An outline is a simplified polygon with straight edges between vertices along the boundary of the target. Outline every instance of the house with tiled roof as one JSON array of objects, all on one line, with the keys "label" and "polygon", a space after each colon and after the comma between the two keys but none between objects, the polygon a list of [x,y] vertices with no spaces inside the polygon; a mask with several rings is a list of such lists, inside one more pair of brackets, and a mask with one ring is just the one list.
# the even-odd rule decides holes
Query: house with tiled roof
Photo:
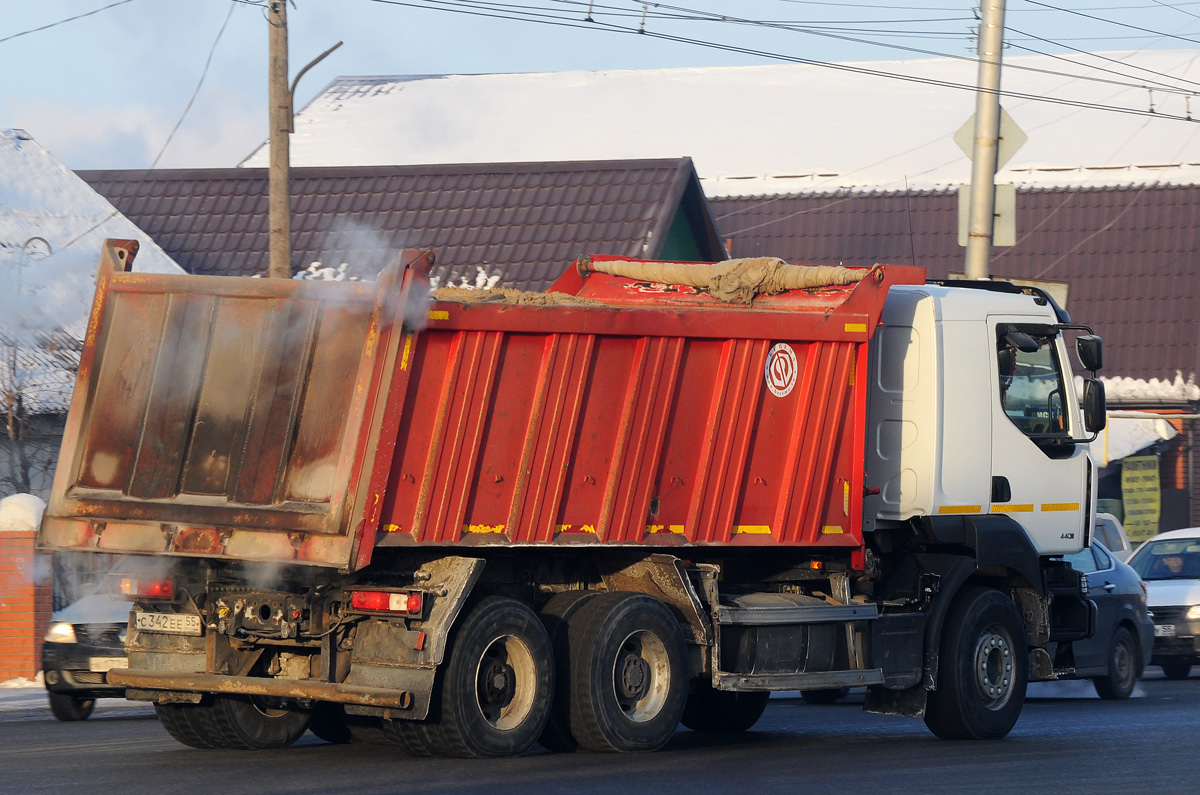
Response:
[{"label": "house with tiled roof", "polygon": [[[431,249],[436,257],[434,275],[441,284],[488,282],[521,289],[544,290],[578,255],[593,253],[697,261],[723,258],[721,242],[691,161],[687,157],[664,160],[296,168],[291,171],[293,272],[304,274],[332,268],[351,278],[371,278],[401,249]],[[143,171],[80,171],[80,176],[149,234],[190,273],[262,276],[267,264],[267,171],[256,168]]]},{"label": "house with tiled roof", "polygon": [[152,240],[23,130],[0,130],[0,428],[0,496],[24,491],[46,496],[73,386],[93,291],[93,280],[103,239],[112,237],[138,240],[141,246],[134,268],[154,272],[182,271]]}]

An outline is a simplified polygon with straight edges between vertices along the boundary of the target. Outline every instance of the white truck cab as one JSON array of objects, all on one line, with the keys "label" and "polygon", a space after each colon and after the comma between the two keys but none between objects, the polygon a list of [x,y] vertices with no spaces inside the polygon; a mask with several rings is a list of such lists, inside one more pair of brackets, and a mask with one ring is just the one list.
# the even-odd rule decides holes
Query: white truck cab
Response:
[{"label": "white truck cab", "polygon": [[867,489],[865,528],[922,517],[1007,515],[1023,528],[1040,556],[1071,554],[1086,546],[1095,509],[1094,468],[1084,443],[1089,440],[1063,337],[1065,314],[1043,295],[932,284],[891,288],[868,363],[872,388],[868,397]]}]

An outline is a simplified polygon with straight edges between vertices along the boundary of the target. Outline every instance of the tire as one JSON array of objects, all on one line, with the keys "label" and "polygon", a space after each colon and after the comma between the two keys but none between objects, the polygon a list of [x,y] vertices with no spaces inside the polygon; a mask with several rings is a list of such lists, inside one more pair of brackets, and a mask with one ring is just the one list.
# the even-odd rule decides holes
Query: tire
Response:
[{"label": "tire", "polygon": [[1025,631],[1020,616],[1011,600],[995,589],[967,586],[949,611],[942,633],[937,689],[929,693],[925,717],[926,726],[937,736],[944,739],[997,739],[1008,734],[1017,721],[1024,701],[1028,679],[1028,657]]},{"label": "tire", "polygon": [[1120,700],[1129,698],[1142,674],[1141,653],[1136,640],[1128,628],[1120,626],[1114,634],[1107,657],[1107,674],[1093,679],[1094,686],[1101,699]]},{"label": "tire", "polygon": [[197,748],[219,748],[245,750],[268,750],[284,748],[295,742],[309,727],[310,713],[296,709],[279,707],[266,700],[242,696],[214,695],[206,697],[200,704],[156,704],[155,709],[164,728],[179,742]]},{"label": "tire", "polygon": [[345,744],[353,741],[353,736],[347,722],[347,717],[341,704],[323,703],[315,704],[311,714],[311,721],[308,728],[318,738],[332,744]]},{"label": "tire", "polygon": [[94,711],[95,699],[77,696],[69,693],[48,692],[49,702],[52,713],[59,721],[79,721],[86,720]]},{"label": "tire", "polygon": [[605,752],[655,751],[668,741],[680,721],[686,702],[686,645],[678,621],[662,602],[647,595],[623,592],[600,594],[581,608],[570,626],[570,729],[580,749]]},{"label": "tire", "polygon": [[466,617],[454,636],[441,680],[437,717],[427,722],[384,721],[384,732],[398,745],[416,755],[440,755],[462,757],[490,757],[522,754],[538,739],[549,715],[554,688],[553,656],[546,631],[538,617],[528,606],[512,599],[495,596],[484,598]]},{"label": "tire", "polygon": [[1174,680],[1180,680],[1189,678],[1192,665],[1187,659],[1171,658],[1161,661],[1161,667],[1166,678]]},{"label": "tire", "polygon": [[688,698],[680,722],[692,731],[731,734],[745,731],[751,728],[763,714],[770,696],[769,692],[737,692],[716,690],[708,683],[702,681]]},{"label": "tire", "polygon": [[599,594],[594,591],[571,591],[557,594],[544,605],[539,614],[548,634],[555,661],[556,682],[552,708],[538,743],[549,750],[560,752],[569,752],[577,749],[578,745],[570,730],[571,677],[570,672],[570,654],[568,628],[581,607]]},{"label": "tire", "polygon": [[833,704],[845,697],[849,694],[849,687],[837,688],[839,689],[803,691],[801,694],[802,699],[808,704],[819,705],[826,705]]}]

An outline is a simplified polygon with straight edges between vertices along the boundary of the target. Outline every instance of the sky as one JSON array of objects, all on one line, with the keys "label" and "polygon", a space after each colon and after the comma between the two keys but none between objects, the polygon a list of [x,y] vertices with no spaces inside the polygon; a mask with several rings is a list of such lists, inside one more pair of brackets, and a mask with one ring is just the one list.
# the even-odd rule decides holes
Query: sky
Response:
[{"label": "sky", "polygon": [[[296,0],[288,8],[291,75],[338,40],[345,44],[305,75],[296,92],[297,111],[336,76],[462,74],[753,65],[781,62],[763,53],[828,62],[903,60],[941,55],[972,56],[975,21],[970,0],[898,0],[894,2],[817,2],[813,0],[684,0],[649,4],[623,0]],[[267,138],[268,25],[260,0],[5,0],[0,30],[0,128],[22,128],[72,169],[174,168],[235,166]],[[1200,48],[1200,0],[1008,0],[1006,54]],[[542,23],[512,19],[517,13],[542,19]],[[666,37],[705,42],[707,47]]]}]

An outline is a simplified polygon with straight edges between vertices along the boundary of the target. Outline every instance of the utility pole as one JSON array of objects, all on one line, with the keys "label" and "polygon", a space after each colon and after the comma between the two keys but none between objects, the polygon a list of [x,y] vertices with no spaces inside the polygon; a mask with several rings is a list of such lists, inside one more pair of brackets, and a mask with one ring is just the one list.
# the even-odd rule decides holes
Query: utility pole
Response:
[{"label": "utility pole", "polygon": [[268,276],[272,278],[291,278],[291,246],[289,148],[290,144],[289,135],[292,123],[291,102],[287,79],[288,65],[288,43],[286,9],[286,0],[270,0],[268,9],[269,37],[269,249]]},{"label": "utility pole", "polygon": [[994,224],[995,204],[995,175],[997,168],[1000,120],[1000,87],[1005,5],[1004,0],[982,0],[978,55],[979,59],[969,215],[969,227],[966,253],[965,274],[968,279],[987,279]]}]

